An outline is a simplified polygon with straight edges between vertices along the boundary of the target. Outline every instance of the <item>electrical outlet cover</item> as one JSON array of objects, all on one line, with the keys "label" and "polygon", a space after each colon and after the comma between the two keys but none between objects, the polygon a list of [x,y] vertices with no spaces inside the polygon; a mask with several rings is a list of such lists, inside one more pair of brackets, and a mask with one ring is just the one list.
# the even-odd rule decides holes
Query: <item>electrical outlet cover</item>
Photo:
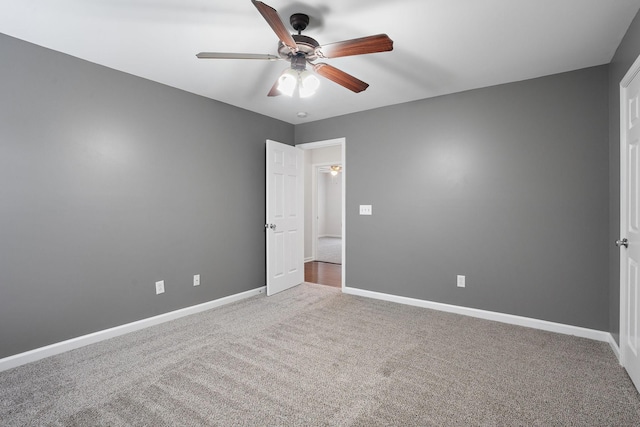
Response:
[{"label": "electrical outlet cover", "polygon": [[164,285],[164,280],[160,281],[155,282],[156,294],[161,294],[165,292]]},{"label": "electrical outlet cover", "polygon": [[359,208],[359,214],[362,215],[372,215],[372,205],[360,205]]}]

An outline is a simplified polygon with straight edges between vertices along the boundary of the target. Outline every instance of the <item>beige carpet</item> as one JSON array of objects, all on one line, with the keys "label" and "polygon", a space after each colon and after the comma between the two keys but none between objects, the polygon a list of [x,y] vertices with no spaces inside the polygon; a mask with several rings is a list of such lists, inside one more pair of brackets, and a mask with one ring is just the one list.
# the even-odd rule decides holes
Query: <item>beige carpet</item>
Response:
[{"label": "beige carpet", "polygon": [[514,425],[635,426],[640,424],[640,398],[607,344],[588,340],[342,294],[339,290],[319,285],[305,284],[270,298],[260,296],[137,332],[0,373],[0,425],[5,426],[166,426],[235,425],[374,426]]}]

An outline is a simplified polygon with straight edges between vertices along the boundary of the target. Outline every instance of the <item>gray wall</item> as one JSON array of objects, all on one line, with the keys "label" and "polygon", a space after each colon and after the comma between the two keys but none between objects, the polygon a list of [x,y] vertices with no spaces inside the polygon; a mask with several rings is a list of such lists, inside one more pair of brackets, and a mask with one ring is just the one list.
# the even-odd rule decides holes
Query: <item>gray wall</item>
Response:
[{"label": "gray wall", "polygon": [[[264,210],[265,138],[292,143],[294,131],[291,125],[0,35],[0,165],[0,358],[81,335],[259,287],[265,285]],[[166,294],[155,296],[154,281],[166,280]],[[194,289],[191,276],[202,274],[202,285]]]},{"label": "gray wall", "polygon": [[632,22],[626,34],[618,48],[609,66],[609,187],[609,213],[610,217],[609,226],[609,282],[610,286],[609,299],[609,313],[610,331],[619,344],[620,288],[620,276],[619,272],[620,266],[620,249],[616,248],[612,243],[620,237],[620,88],[620,82],[633,63],[640,54],[640,12]]},{"label": "gray wall", "polygon": [[[349,166],[347,213],[347,286],[561,322],[618,333],[618,251],[610,244],[618,235],[619,176],[618,82],[640,52],[640,20],[637,15],[610,65],[431,99],[295,126],[278,121],[99,66],[0,35],[0,54],[7,59],[0,68],[0,357],[251,289],[264,284],[264,139],[298,143],[346,137]],[[374,204],[373,217],[357,216],[357,204]],[[455,288],[455,274],[467,274],[467,289]],[[153,282],[165,279],[166,294],[155,296]],[[192,274],[202,274],[202,286],[191,287]],[[393,164],[392,172],[369,167],[373,164]]]},{"label": "gray wall", "polygon": [[[608,190],[608,66],[599,67],[445,96],[299,125],[295,129],[296,144],[346,136],[346,161],[348,165],[346,221],[346,285],[362,289],[530,317],[608,331]],[[358,204],[373,204],[373,217],[357,216]],[[456,288],[456,274],[467,275],[467,288]]]}]

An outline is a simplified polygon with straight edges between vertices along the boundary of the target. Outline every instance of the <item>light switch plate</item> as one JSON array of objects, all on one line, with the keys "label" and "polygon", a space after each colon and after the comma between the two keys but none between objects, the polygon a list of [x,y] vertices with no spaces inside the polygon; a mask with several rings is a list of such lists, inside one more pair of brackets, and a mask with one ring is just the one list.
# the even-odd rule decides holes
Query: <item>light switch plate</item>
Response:
[{"label": "light switch plate", "polygon": [[360,205],[359,207],[359,211],[360,215],[372,215],[372,205]]},{"label": "light switch plate", "polygon": [[457,275],[457,287],[462,287],[463,289],[466,285],[466,277],[463,275]]},{"label": "light switch plate", "polygon": [[200,274],[195,274],[193,278],[193,286],[199,286],[200,284]]}]

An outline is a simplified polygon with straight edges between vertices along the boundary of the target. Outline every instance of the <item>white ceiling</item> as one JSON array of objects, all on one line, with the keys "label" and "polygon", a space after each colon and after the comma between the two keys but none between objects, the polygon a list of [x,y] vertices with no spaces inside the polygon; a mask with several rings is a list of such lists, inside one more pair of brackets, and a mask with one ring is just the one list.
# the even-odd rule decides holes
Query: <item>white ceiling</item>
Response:
[{"label": "white ceiling", "polygon": [[[640,6],[640,0],[270,0],[263,1],[276,9],[289,29],[289,15],[298,11],[310,15],[311,23],[304,33],[324,44],[386,32],[394,42],[393,52],[323,60],[370,84],[366,91],[355,94],[323,78],[318,93],[311,98],[266,97],[267,93],[287,63],[282,61],[222,60],[200,60],[194,55],[202,51],[276,54],[278,38],[249,0],[0,0],[0,32],[93,62],[295,124],[471,89],[531,78],[608,63]],[[302,111],[309,113],[305,120],[295,116]]]}]

